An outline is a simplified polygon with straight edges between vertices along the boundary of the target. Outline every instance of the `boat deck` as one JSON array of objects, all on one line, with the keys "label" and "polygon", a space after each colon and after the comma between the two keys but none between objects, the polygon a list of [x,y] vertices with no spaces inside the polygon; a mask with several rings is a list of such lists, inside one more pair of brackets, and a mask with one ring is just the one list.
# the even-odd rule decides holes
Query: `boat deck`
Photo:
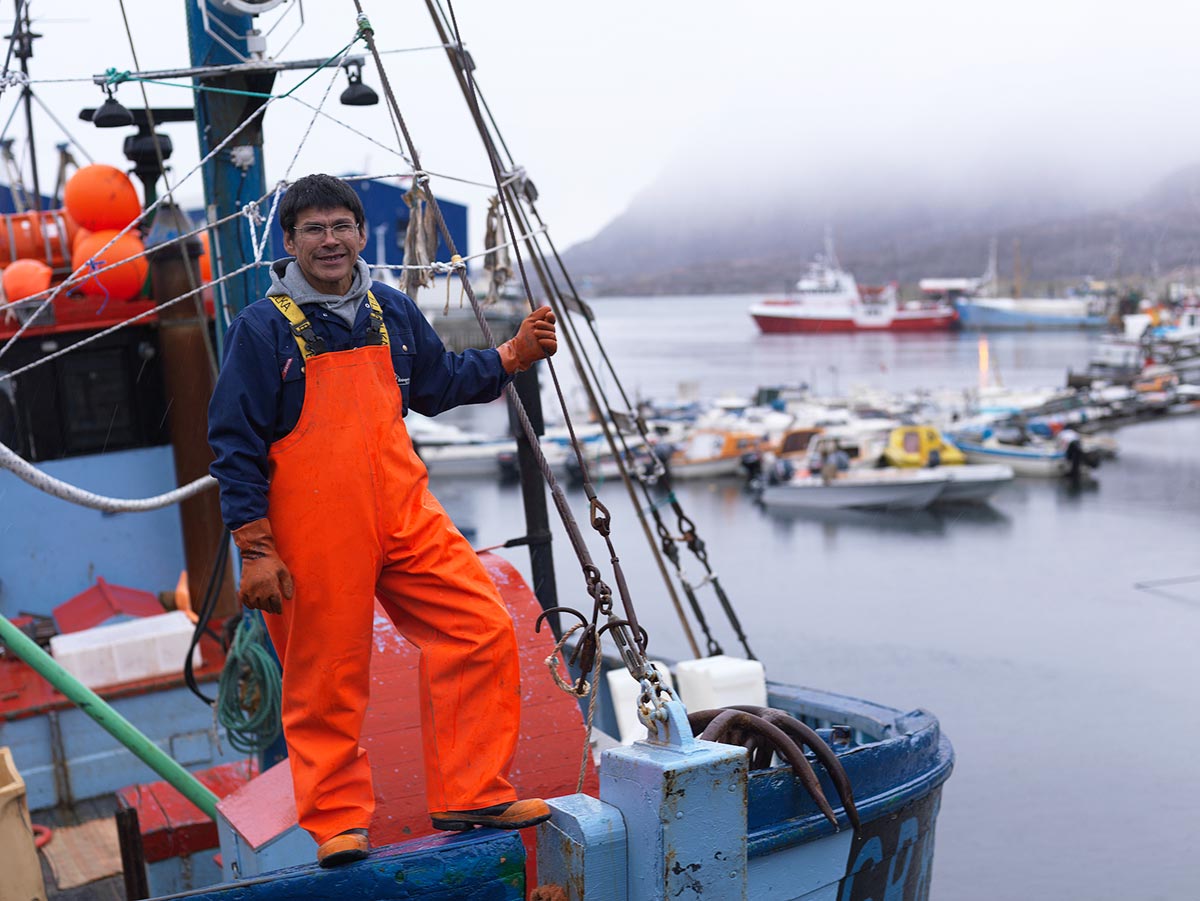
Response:
[{"label": "boat deck", "polygon": [[[126,901],[124,878],[119,874],[69,889],[59,889],[53,871],[45,854],[38,853],[48,901]],[[55,807],[30,812],[33,823],[55,830],[80,825],[89,821],[112,817],[119,810],[116,794],[99,797],[80,802],[71,807]]]}]

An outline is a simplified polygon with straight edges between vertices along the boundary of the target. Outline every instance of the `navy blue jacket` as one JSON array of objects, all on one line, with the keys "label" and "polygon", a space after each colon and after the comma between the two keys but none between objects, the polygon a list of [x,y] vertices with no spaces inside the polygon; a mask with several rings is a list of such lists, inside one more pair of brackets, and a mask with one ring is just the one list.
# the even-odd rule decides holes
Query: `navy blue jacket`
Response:
[{"label": "navy blue jacket", "polygon": [[[219,483],[223,521],[232,530],[267,515],[268,453],[271,444],[289,433],[298,422],[306,389],[299,349],[285,319],[269,299],[248,305],[231,323],[225,339],[224,360],[209,407],[209,441],[216,458],[209,470]],[[430,416],[462,404],[486,402],[497,398],[512,376],[505,373],[497,350],[468,350],[461,354],[450,353],[411,299],[394,289],[374,281],[371,288],[382,309],[404,414],[411,408]],[[303,307],[316,333],[324,339],[329,353],[365,345],[368,305],[364,298],[351,331],[341,318],[316,305]]]}]

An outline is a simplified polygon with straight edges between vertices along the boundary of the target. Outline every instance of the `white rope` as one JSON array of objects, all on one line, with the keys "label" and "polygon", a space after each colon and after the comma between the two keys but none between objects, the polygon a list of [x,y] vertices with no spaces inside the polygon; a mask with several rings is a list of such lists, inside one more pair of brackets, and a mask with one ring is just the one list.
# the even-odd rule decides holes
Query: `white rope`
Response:
[{"label": "white rope", "polygon": [[152,497],[139,499],[124,499],[107,497],[77,487],[49,475],[26,461],[7,446],[0,444],[0,467],[7,470],[40,491],[77,505],[110,513],[144,512],[158,509],[175,504],[194,496],[214,486],[216,482],[212,476],[207,475],[172,491]]},{"label": "white rope", "polygon": [[277,184],[269,211],[264,224],[261,242],[255,245],[255,262],[261,262],[269,239],[271,223],[274,221],[282,195],[286,189],[286,182],[281,179]]},{"label": "white rope", "polygon": [[400,264],[372,264],[371,268],[375,269],[395,271],[414,270],[424,270],[431,271],[435,274],[446,274],[465,269],[465,261],[480,259],[497,250],[513,247],[518,243],[548,232],[547,226],[543,225],[537,229],[523,234],[513,240],[464,257],[454,262],[433,262],[429,264],[416,265]]}]

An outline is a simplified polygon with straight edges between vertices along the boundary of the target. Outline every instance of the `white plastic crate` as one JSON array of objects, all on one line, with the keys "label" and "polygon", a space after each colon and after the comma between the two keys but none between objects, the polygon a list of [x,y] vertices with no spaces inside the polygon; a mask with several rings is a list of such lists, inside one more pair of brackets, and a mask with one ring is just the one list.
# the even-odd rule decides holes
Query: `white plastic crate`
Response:
[{"label": "white plastic crate", "polygon": [[714,656],[678,662],[673,671],[680,698],[690,712],[739,705],[766,706],[767,694],[764,668],[760,661],[718,655]]},{"label": "white plastic crate", "polygon": [[[56,636],[50,640],[51,653],[62,666],[85,686],[95,688],[161,675],[181,673],[194,629],[193,625],[181,610],[166,613]],[[193,666],[198,668],[203,663],[198,645],[193,654]]]}]

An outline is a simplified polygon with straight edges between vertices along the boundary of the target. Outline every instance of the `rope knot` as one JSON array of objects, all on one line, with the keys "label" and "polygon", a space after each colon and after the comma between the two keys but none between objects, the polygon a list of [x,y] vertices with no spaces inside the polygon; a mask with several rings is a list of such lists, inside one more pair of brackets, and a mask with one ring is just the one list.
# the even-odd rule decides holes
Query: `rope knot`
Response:
[{"label": "rope knot", "polygon": [[428,173],[422,170],[414,170],[412,177],[413,184],[418,187],[424,188],[429,184],[430,178]]},{"label": "rope knot", "polygon": [[258,201],[253,200],[244,204],[241,212],[249,221],[256,225],[262,224],[265,220],[261,213]]},{"label": "rope knot", "polygon": [[130,80],[132,76],[129,70],[118,71],[115,67],[111,67],[105,71],[105,83],[108,85],[116,85]]},{"label": "rope knot", "polygon": [[455,254],[449,262],[433,261],[428,266],[429,270],[434,274],[439,275],[449,275],[461,270],[465,270],[465,263],[460,255]]},{"label": "rope knot", "polygon": [[358,32],[355,39],[373,37],[375,33],[369,19],[365,13],[359,13],[356,17],[356,23],[358,27]]}]

